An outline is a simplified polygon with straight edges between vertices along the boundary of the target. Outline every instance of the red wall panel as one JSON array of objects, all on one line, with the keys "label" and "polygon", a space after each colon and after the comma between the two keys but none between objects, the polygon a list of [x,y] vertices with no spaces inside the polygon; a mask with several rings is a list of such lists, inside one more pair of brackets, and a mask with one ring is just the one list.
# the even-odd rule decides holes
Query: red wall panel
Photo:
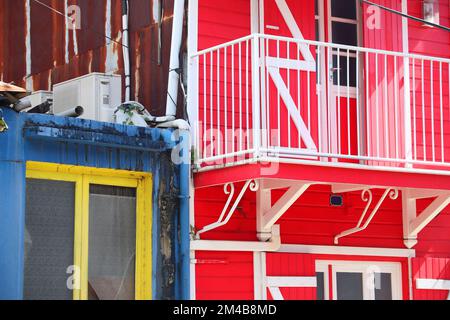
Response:
[{"label": "red wall panel", "polygon": [[225,252],[197,252],[196,255],[197,262],[196,267],[196,298],[200,300],[252,300],[254,297],[253,272],[253,253]]},{"label": "red wall panel", "polygon": [[417,258],[413,260],[412,264],[413,276],[413,292],[414,300],[446,300],[450,292],[443,290],[429,290],[417,289],[416,284],[416,279],[427,279],[446,280],[450,280],[450,259],[438,258]]},{"label": "red wall panel", "polygon": [[[316,275],[315,266],[315,260],[313,255],[303,254],[286,254],[270,253],[266,255],[266,276],[283,277],[310,277]],[[279,288],[285,300],[315,300],[317,295],[316,292],[316,288]],[[266,297],[271,298],[269,290]]]}]

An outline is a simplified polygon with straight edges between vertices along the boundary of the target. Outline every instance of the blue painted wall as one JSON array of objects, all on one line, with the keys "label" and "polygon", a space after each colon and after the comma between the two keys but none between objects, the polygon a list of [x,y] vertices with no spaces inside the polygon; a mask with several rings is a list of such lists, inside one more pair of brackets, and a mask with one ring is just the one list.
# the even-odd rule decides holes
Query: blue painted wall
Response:
[{"label": "blue painted wall", "polygon": [[[178,216],[188,217],[186,205],[186,196],[180,197],[180,187],[189,183],[180,181],[180,171],[185,179],[189,179],[188,164],[178,164],[171,161],[172,148],[176,148],[183,136],[174,135],[172,130],[141,128],[78,119],[41,115],[19,114],[8,108],[0,108],[10,130],[0,134],[0,291],[0,299],[21,299],[23,284],[23,263],[25,208],[25,170],[27,161],[36,161],[92,167],[150,172],[154,175],[153,205],[154,221],[153,237],[154,241],[154,299],[187,298],[186,293],[176,287],[186,287],[189,283],[188,274],[176,275],[176,279],[185,279],[185,284],[168,283],[163,277],[163,261],[173,261],[175,272],[186,272],[186,267],[180,267],[180,263],[186,265],[185,259],[178,261],[175,256],[184,256],[189,253],[178,252],[189,247],[188,242],[189,225],[185,221],[182,227]],[[167,195],[172,195],[176,202],[170,213],[163,207],[163,214],[173,217],[170,232],[173,236],[173,258],[161,257],[160,245],[161,229],[161,200]],[[184,240],[176,236],[181,229]],[[180,212],[180,208],[186,212]]]}]

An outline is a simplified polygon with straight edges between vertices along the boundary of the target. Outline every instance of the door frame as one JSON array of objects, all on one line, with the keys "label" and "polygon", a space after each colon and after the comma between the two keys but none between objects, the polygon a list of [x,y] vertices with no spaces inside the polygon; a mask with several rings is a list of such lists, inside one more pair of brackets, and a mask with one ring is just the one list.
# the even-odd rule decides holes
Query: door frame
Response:
[{"label": "door frame", "polygon": [[73,265],[77,267],[73,276],[74,280],[79,282],[80,286],[73,289],[73,300],[88,300],[88,262],[89,240],[89,188],[91,184],[96,184],[129,188],[136,188],[136,251],[135,274],[135,300],[152,300],[152,197],[153,179],[150,173],[128,171],[122,170],[105,169],[29,161],[26,165],[26,178],[55,181],[75,182],[74,243],[74,256]]},{"label": "door frame", "polygon": [[[337,300],[337,287],[336,272],[355,272],[363,274],[363,284],[371,280],[374,272],[391,273],[392,295],[392,300],[402,300],[403,296],[402,285],[403,287],[401,262],[360,261],[325,260],[316,260],[316,272],[322,272],[324,275],[324,296],[325,300],[331,300],[329,295],[332,295],[332,300]],[[375,300],[375,292],[366,286],[363,289],[364,300]],[[330,284],[332,288],[330,289]]]}]

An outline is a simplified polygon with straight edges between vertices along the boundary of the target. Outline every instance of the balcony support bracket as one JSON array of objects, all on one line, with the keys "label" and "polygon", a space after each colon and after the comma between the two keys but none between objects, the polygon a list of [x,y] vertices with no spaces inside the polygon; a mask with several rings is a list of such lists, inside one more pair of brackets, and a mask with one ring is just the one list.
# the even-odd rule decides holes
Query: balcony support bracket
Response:
[{"label": "balcony support bracket", "polygon": [[259,188],[259,182],[256,180],[249,180],[246,181],[239,194],[234,201],[230,209],[230,206],[235,194],[235,187],[234,183],[229,183],[224,186],[224,191],[228,196],[226,203],[217,221],[202,228],[200,231],[196,232],[195,238],[199,239],[200,234],[216,229],[227,224],[233,215],[238,205],[242,199],[246,191],[249,189],[255,193]]},{"label": "balcony support bracket", "polygon": [[368,212],[372,203],[373,197],[371,189],[366,189],[362,191],[362,197],[361,195],[363,201],[368,202],[364,210],[356,227],[342,232],[334,237],[334,242],[337,246],[339,243],[339,239],[362,231],[366,229],[369,225],[378,211],[382,204],[388,196],[393,200],[398,199],[398,190],[391,188],[387,188],[383,194],[369,216],[363,224],[364,219]]},{"label": "balcony support bracket", "polygon": [[[402,194],[403,225],[404,241],[405,246],[410,249],[416,245],[418,241],[418,234],[436,217],[450,204],[450,193],[441,191],[426,191],[405,189]],[[417,199],[431,198],[436,197],[418,216],[417,212],[416,203]]]},{"label": "balcony support bracket", "polygon": [[[262,241],[268,241],[271,236],[271,232],[272,228],[277,222],[286,212],[308,189],[311,185],[311,183],[299,182],[293,182],[288,185],[274,185],[268,181],[263,181],[262,186],[257,193],[257,228],[258,238]],[[279,189],[279,187],[287,187],[288,189],[276,203],[272,205],[271,196],[271,191],[275,189]]]}]

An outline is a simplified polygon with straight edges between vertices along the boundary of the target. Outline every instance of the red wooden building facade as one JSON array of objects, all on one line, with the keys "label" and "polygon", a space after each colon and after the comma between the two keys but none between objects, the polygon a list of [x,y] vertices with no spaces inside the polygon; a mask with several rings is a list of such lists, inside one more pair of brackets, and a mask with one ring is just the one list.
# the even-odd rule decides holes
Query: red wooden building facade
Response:
[{"label": "red wooden building facade", "polygon": [[[450,287],[450,166],[450,33],[356,0],[236,0],[230,1],[190,0],[188,12],[188,106],[191,123],[195,123],[193,144],[196,152],[191,214],[191,223],[195,228],[191,249],[191,298],[203,299],[448,299]],[[376,4],[413,16],[423,17],[423,0],[372,0]],[[440,0],[433,3],[441,25],[449,27],[449,0]]]}]

